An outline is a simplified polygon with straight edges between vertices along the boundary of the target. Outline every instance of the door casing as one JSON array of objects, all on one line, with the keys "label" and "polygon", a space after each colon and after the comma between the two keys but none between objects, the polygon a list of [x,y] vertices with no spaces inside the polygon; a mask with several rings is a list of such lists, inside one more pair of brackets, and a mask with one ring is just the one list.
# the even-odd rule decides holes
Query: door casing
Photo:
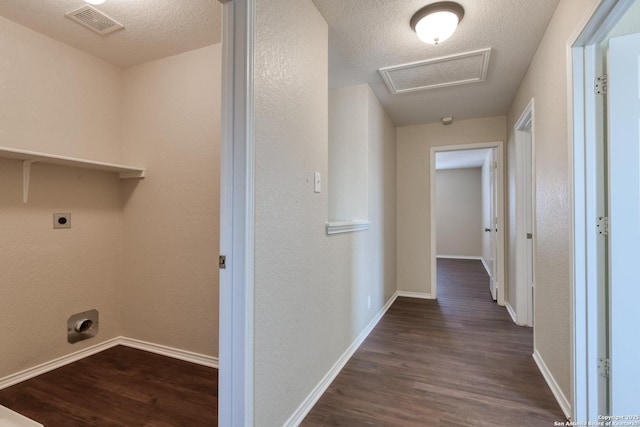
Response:
[{"label": "door casing", "polygon": [[504,165],[503,142],[498,140],[497,142],[479,143],[444,146],[435,146],[430,149],[430,226],[430,269],[431,273],[430,282],[430,297],[437,300],[437,262],[436,229],[437,229],[435,208],[436,204],[436,154],[439,152],[469,150],[487,148],[495,148],[497,155],[497,164],[498,184],[497,188],[498,202],[498,210],[497,214],[498,220],[498,232],[496,240],[497,252],[497,260],[498,268],[494,275],[498,276],[496,288],[498,293],[497,303],[503,307],[505,304],[504,279],[505,253],[504,249],[505,241],[504,212]]}]

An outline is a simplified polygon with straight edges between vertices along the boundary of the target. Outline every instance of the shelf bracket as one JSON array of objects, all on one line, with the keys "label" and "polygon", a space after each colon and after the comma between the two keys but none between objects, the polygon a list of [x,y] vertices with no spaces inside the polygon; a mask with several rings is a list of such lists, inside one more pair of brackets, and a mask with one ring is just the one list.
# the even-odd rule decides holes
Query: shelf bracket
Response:
[{"label": "shelf bracket", "polygon": [[32,163],[37,162],[34,160],[23,160],[23,203],[27,203],[28,202],[30,183],[31,167]]}]

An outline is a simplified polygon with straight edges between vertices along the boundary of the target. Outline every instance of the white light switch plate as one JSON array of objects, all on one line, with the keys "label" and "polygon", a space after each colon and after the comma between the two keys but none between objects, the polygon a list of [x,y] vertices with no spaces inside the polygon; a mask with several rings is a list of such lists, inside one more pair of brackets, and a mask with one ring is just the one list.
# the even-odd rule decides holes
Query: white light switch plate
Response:
[{"label": "white light switch plate", "polygon": [[316,172],[318,171],[314,172],[314,192],[316,193],[320,193],[321,191],[321,176],[320,172]]}]

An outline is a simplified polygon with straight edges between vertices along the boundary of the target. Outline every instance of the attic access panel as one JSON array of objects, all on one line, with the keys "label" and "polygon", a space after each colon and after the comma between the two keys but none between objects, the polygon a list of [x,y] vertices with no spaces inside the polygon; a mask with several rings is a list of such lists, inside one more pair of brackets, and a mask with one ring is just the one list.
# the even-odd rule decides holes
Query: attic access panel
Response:
[{"label": "attic access panel", "polygon": [[491,47],[459,54],[389,67],[380,68],[379,71],[389,90],[393,94],[398,94],[473,83],[485,81],[490,57]]}]

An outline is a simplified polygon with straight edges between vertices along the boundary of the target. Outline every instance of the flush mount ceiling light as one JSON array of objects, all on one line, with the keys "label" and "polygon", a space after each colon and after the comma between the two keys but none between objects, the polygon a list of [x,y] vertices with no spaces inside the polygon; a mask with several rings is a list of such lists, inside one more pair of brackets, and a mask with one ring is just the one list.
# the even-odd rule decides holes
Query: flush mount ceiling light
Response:
[{"label": "flush mount ceiling light", "polygon": [[84,0],[85,2],[90,4],[93,5],[99,5],[105,2],[105,0]]},{"label": "flush mount ceiling light", "polygon": [[455,31],[459,22],[461,21],[464,15],[464,9],[460,4],[453,2],[445,1],[430,4],[422,8],[415,13],[411,19],[410,24],[411,28],[416,32],[418,36],[423,42],[436,45],[448,39]]}]

